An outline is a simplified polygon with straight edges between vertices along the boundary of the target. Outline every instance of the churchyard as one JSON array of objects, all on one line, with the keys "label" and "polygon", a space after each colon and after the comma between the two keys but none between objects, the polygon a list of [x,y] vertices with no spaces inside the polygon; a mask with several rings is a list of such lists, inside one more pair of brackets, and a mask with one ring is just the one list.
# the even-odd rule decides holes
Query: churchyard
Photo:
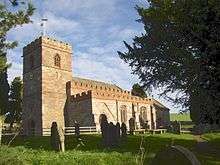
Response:
[{"label": "churchyard", "polygon": [[[183,134],[179,135],[177,134],[168,133],[164,134],[156,134],[154,135],[148,134],[128,135],[127,138],[121,141],[119,146],[111,148],[107,147],[107,148],[102,145],[102,139],[100,134],[88,134],[80,135],[81,140],[79,142],[74,135],[65,137],[65,152],[56,152],[51,149],[50,136],[38,137],[39,136],[27,137],[17,136],[9,146],[7,145],[11,138],[10,136],[3,136],[3,145],[0,150],[0,164],[71,164],[83,164],[88,165],[92,164],[101,165],[109,164],[114,165],[120,165],[127,164],[125,165],[143,164],[141,160],[144,160],[144,164],[150,164],[157,153],[169,145],[180,145],[185,147],[194,153],[202,165],[215,165],[220,164],[220,133],[211,133],[202,135],[201,138],[190,134]],[[207,145],[201,144],[200,139],[203,139]],[[181,164],[181,162],[177,164]]]},{"label": "churchyard", "polygon": [[[220,39],[220,4],[218,0],[200,1],[180,1],[146,0],[146,2],[113,0],[109,1],[57,1],[44,2],[40,1],[28,1],[31,3],[15,0],[5,0],[0,3],[1,18],[0,23],[0,149],[0,165],[118,165],[220,165],[220,78],[219,74],[220,68],[218,58],[220,51],[219,37]],[[190,114],[170,114],[174,107],[167,107],[159,101],[155,95],[182,108],[179,112],[188,110]],[[130,73],[137,76],[131,78]],[[30,26],[21,26],[25,24],[30,24]],[[124,49],[122,46],[124,40]]]}]

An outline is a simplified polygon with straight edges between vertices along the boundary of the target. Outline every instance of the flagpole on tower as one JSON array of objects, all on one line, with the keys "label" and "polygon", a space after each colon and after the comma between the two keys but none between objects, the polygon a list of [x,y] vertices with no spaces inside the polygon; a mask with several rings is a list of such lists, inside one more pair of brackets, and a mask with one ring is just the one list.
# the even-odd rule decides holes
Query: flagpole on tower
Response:
[{"label": "flagpole on tower", "polygon": [[42,30],[42,36],[45,36],[46,34],[46,22],[49,20],[45,18],[43,18],[41,19],[42,23],[41,22]]}]

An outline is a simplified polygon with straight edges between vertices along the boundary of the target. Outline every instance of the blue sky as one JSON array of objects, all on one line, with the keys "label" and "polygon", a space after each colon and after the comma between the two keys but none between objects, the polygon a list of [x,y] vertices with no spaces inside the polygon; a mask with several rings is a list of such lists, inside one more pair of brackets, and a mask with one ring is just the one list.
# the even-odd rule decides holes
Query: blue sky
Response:
[{"label": "blue sky", "polygon": [[[134,9],[136,5],[147,6],[146,0],[52,0],[40,0],[36,1],[33,1],[36,10],[32,18],[33,23],[12,29],[8,35],[8,40],[16,40],[19,42],[19,46],[15,49],[8,51],[8,60],[12,63],[12,67],[9,70],[9,82],[16,76],[22,76],[22,48],[31,41],[40,36],[42,29],[40,25],[43,17],[48,19],[46,30],[48,36],[70,43],[73,48],[73,75],[75,76],[82,77],[104,81],[116,84],[125,89],[130,90],[132,85],[138,81],[138,77],[131,74],[131,69],[118,56],[117,51],[124,51],[126,50],[123,44],[123,40],[131,43],[135,35],[140,35],[143,31],[143,25],[135,21],[139,18],[135,9]],[[173,108],[172,104],[159,97],[159,100],[173,111],[177,111],[177,108]],[[152,94],[156,98],[158,98],[156,89]]]}]

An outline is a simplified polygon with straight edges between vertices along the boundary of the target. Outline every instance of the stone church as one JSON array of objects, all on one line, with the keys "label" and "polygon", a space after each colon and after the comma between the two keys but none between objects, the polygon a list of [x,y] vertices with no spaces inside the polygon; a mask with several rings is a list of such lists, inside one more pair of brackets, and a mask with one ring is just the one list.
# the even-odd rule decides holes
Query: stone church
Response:
[{"label": "stone church", "polygon": [[107,117],[108,121],[114,123],[118,122],[120,123],[124,122],[129,127],[129,119],[133,118],[137,129],[142,128],[146,122],[150,129],[154,129],[167,126],[169,123],[169,109],[153,98],[141,98],[136,96],[132,96],[130,92],[122,89],[116,85],[98,81],[76,77],[72,77],[72,49],[69,44],[44,36],[40,37],[23,48],[23,81],[24,85],[23,98],[23,124],[24,134],[28,135],[32,134],[39,135],[44,135],[43,128],[50,128],[53,121],[56,121],[60,126],[64,127],[73,126],[74,121],[78,121],[81,126],[96,126],[96,130],[100,130],[100,120],[103,116]]}]

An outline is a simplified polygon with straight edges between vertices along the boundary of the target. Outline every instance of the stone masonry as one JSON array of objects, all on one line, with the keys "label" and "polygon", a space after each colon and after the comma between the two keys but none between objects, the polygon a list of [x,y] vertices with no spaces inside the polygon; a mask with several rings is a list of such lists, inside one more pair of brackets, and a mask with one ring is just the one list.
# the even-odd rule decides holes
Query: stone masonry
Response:
[{"label": "stone masonry", "polygon": [[134,118],[135,122],[136,128],[142,128],[146,120],[151,130],[169,125],[169,109],[164,106],[156,100],[152,98],[143,98],[132,96],[130,92],[122,89],[116,85],[92,80],[75,77],[72,77],[72,49],[69,44],[46,37],[40,37],[23,48],[23,76],[24,88],[23,117],[23,124],[24,134],[29,135],[44,135],[43,128],[50,128],[53,121],[55,121],[61,126],[73,126],[76,119],[79,122],[80,126],[96,126],[97,130],[100,130],[99,122],[101,115],[106,115],[107,119],[115,124],[117,122],[124,122],[128,127],[128,122],[130,118]]}]

